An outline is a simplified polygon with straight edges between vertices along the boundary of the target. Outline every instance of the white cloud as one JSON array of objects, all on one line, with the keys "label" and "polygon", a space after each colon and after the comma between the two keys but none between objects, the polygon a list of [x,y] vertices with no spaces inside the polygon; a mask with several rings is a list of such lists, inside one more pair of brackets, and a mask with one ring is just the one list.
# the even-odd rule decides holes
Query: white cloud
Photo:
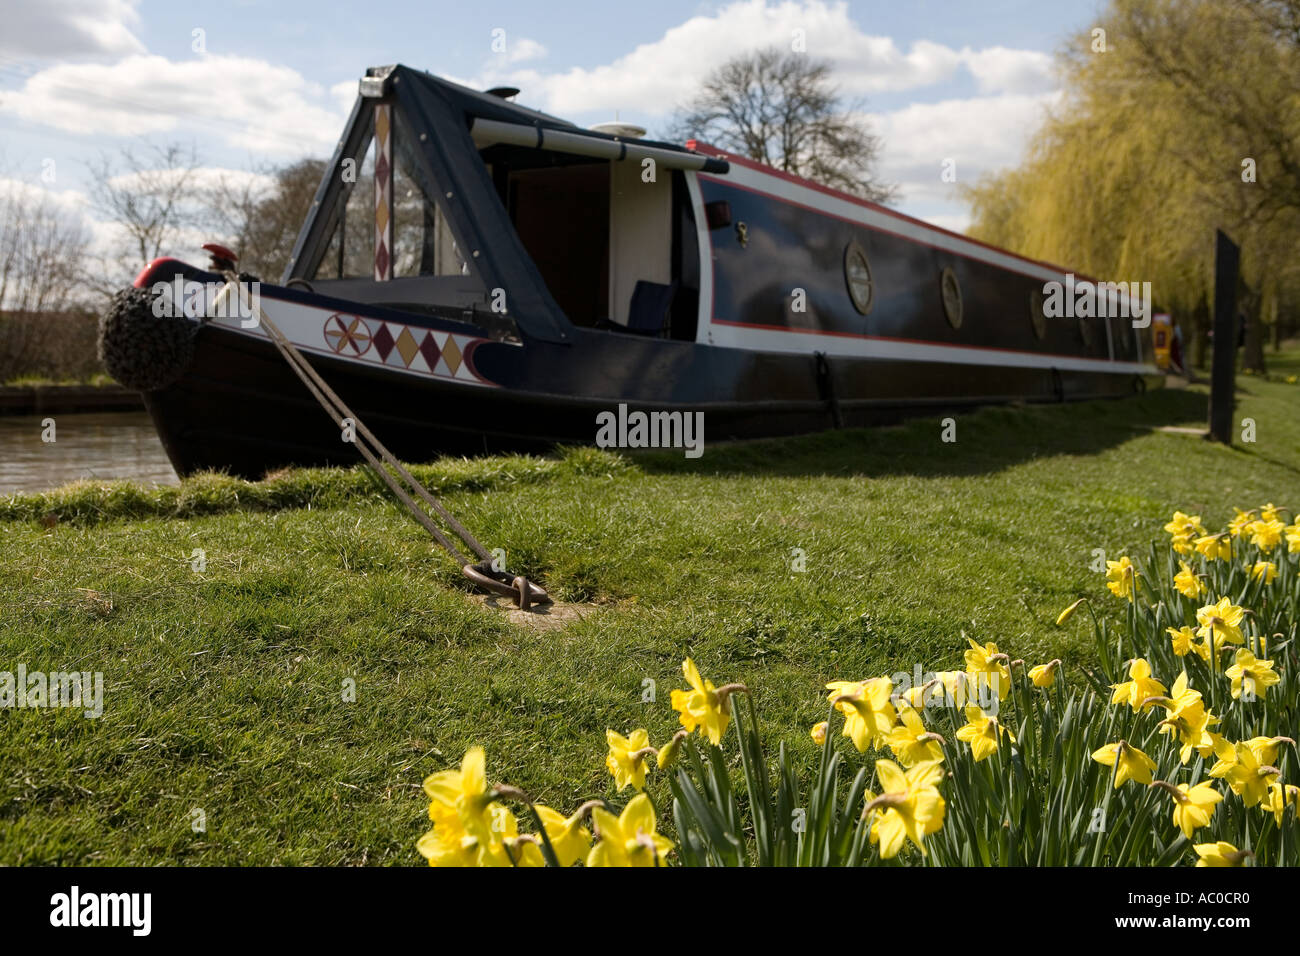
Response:
[{"label": "white cloud", "polygon": [[26,62],[73,56],[120,56],[144,52],[144,47],[131,30],[140,21],[136,7],[139,0],[31,0],[31,2],[7,4],[3,14],[3,27],[0,31],[0,57]]},{"label": "white cloud", "polygon": [[966,66],[974,76],[981,93],[1005,92],[1029,94],[1053,90],[1057,85],[1051,57],[1047,54],[1036,51],[1010,49],[998,46],[976,51],[965,49],[962,55]]},{"label": "white cloud", "polygon": [[[869,116],[874,130],[884,140],[879,172],[885,179],[901,184],[901,204],[936,203],[960,205],[959,184],[972,184],[982,173],[1018,164],[1029,135],[1036,129],[1046,109],[1058,101],[1058,92],[1034,94],[1005,94],[911,105],[898,110]],[[940,177],[947,159],[955,162],[956,183],[945,183]]]},{"label": "white cloud", "polygon": [[504,55],[509,62],[517,63],[545,57],[547,50],[541,43],[529,38],[522,38],[509,44]]},{"label": "white cloud", "polygon": [[904,51],[892,38],[865,33],[853,20],[847,3],[811,0],[771,3],[766,0],[735,0],[712,13],[695,16],[665,32],[662,36],[600,66],[545,73],[532,69],[491,66],[467,84],[480,88],[507,83],[524,90],[523,101],[560,115],[620,110],[664,117],[694,93],[703,77],[735,55],[769,46],[789,49],[799,30],[810,55],[830,61],[835,82],[844,94],[854,97],[924,88],[952,80],[964,69],[974,78],[981,93],[1037,93],[1053,88],[1050,57],[1040,52],[999,47],[960,50],[921,39]]},{"label": "white cloud", "polygon": [[336,139],[345,115],[328,91],[291,69],[250,58],[216,55],[175,62],[158,55],[131,56],[111,64],[85,63],[56,65],[31,75],[20,90],[0,94],[0,112],[77,134],[121,136],[167,133],[182,129],[201,129],[235,147],[273,155],[300,155],[325,151]]}]

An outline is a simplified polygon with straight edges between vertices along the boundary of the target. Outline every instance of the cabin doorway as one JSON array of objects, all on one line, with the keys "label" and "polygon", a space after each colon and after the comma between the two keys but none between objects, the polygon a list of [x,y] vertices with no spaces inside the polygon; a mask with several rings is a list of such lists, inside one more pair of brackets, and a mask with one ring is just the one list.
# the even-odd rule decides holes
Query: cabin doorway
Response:
[{"label": "cabin doorway", "polygon": [[590,327],[609,315],[610,164],[600,162],[510,171],[508,175],[508,207],[516,232],[558,305],[575,325]]}]

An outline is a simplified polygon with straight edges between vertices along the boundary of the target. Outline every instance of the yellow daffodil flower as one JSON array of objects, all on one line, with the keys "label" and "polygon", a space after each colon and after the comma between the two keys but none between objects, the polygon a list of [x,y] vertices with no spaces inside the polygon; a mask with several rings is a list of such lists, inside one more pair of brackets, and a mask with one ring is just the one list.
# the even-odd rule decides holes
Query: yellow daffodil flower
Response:
[{"label": "yellow daffodil flower", "polygon": [[982,646],[972,639],[968,638],[970,649],[966,650],[964,656],[966,673],[973,690],[986,685],[995,692],[999,700],[1004,699],[1010,691],[1011,683],[1007,655],[1000,653],[996,644],[991,642]]},{"label": "yellow daffodil flower", "polygon": [[[443,771],[434,774],[425,779],[423,788],[430,801],[429,816],[435,823],[435,829],[463,831],[485,846],[490,841],[490,823],[487,810],[496,796],[488,791],[485,769],[485,754],[482,747],[476,745],[465,752],[460,769]],[[455,831],[447,836],[456,836]]]},{"label": "yellow daffodil flower", "polygon": [[918,764],[905,772],[890,760],[876,761],[876,774],[883,791],[881,795],[870,799],[865,808],[864,815],[876,811],[877,815],[871,825],[880,847],[879,852],[883,859],[894,858],[908,839],[925,855],[924,836],[937,832],[942,827],[946,804],[936,787],[943,778],[942,765],[928,762]]},{"label": "yellow daffodil flower", "polygon": [[692,659],[688,658],[683,663],[683,673],[690,687],[689,691],[674,689],[671,693],[671,707],[680,713],[680,723],[691,733],[698,727],[714,746],[719,745],[730,721],[729,694],[719,692],[738,688],[742,685],[729,685],[721,689],[715,687],[711,681],[703,681]]},{"label": "yellow daffodil flower", "polygon": [[1210,535],[1206,535],[1196,538],[1194,542],[1195,550],[1204,556],[1208,560],[1222,560],[1227,561],[1231,559],[1232,549],[1230,536],[1224,533]]},{"label": "yellow daffodil flower", "polygon": [[1235,516],[1228,522],[1228,531],[1232,537],[1241,537],[1250,533],[1251,527],[1256,521],[1256,513],[1253,509],[1249,511],[1234,508]]},{"label": "yellow daffodil flower", "polygon": [[591,834],[581,823],[581,814],[566,817],[549,807],[538,804],[535,808],[540,818],[558,863],[562,867],[569,867],[587,855],[591,841]]},{"label": "yellow daffodil flower", "polygon": [[647,867],[664,865],[664,856],[673,849],[674,843],[656,832],[656,821],[652,804],[646,794],[642,793],[633,798],[618,817],[599,807],[592,810],[598,841],[588,854],[586,864],[590,867]]},{"label": "yellow daffodil flower", "polygon": [[939,735],[928,732],[916,710],[908,704],[900,700],[896,706],[900,724],[885,733],[884,740],[900,764],[906,768],[925,762],[942,762],[943,754],[940,744],[942,739]]},{"label": "yellow daffodil flower", "polygon": [[1118,788],[1129,779],[1145,785],[1150,783],[1157,764],[1145,754],[1122,739],[1117,743],[1104,746],[1092,754],[1092,759],[1103,765],[1116,768],[1114,787]]},{"label": "yellow daffodil flower", "polygon": [[1287,806],[1295,807],[1300,796],[1300,787],[1293,785],[1283,785],[1279,782],[1275,781],[1270,784],[1268,796],[1262,805],[1265,811],[1273,813],[1277,827],[1281,828]]},{"label": "yellow daffodil flower", "polygon": [[1285,528],[1285,536],[1288,547],[1288,553],[1295,553],[1300,552],[1300,519]]},{"label": "yellow daffodil flower", "polygon": [[1086,603],[1087,598],[1080,598],[1064,609],[1060,614],[1056,620],[1056,626],[1061,626],[1068,621],[1082,604]]},{"label": "yellow daffodil flower", "polygon": [[956,731],[957,739],[970,743],[975,762],[980,762],[998,751],[1001,733],[1010,733],[996,718],[984,713],[977,705],[968,705],[965,710],[967,724]]},{"label": "yellow daffodil flower", "polygon": [[1123,556],[1117,561],[1106,561],[1107,588],[1116,596],[1126,598],[1131,602],[1135,600],[1136,586],[1136,567],[1127,556]]},{"label": "yellow daffodil flower", "polygon": [[1164,781],[1155,781],[1151,786],[1158,786],[1169,793],[1174,802],[1173,821],[1189,841],[1196,830],[1207,826],[1210,822],[1216,807],[1223,799],[1222,795],[1208,782],[1189,787],[1185,782],[1175,786]]},{"label": "yellow daffodil flower", "polygon": [[1172,547],[1179,554],[1190,554],[1193,550],[1193,540],[1198,536],[1206,533],[1199,516],[1188,516],[1180,511],[1176,511],[1171,521],[1164,526],[1164,530],[1170,533]]},{"label": "yellow daffodil flower", "polygon": [[[1279,775],[1278,769],[1271,765],[1263,763],[1256,752],[1246,743],[1238,743],[1235,747],[1235,761],[1220,774],[1227,781],[1233,792],[1240,796],[1245,807],[1251,807],[1261,802],[1267,794],[1268,788]],[[1214,772],[1225,761],[1221,761],[1210,772],[1210,776],[1220,776]]]},{"label": "yellow daffodil flower", "polygon": [[1251,578],[1257,580],[1263,578],[1265,586],[1271,584],[1277,576],[1278,570],[1276,563],[1265,561],[1254,562],[1250,569]]},{"label": "yellow daffodil flower", "polygon": [[828,728],[828,721],[821,721],[813,726],[810,731],[810,735],[812,739],[819,747],[824,746],[826,739]]},{"label": "yellow daffodil flower", "polygon": [[1190,598],[1198,598],[1206,589],[1204,584],[1191,566],[1184,561],[1179,561],[1180,570],[1174,577],[1173,582],[1176,589],[1182,594]]},{"label": "yellow daffodil flower", "polygon": [[647,769],[646,757],[654,755],[654,750],[650,747],[647,730],[637,728],[627,738],[609,729],[606,733],[609,750],[606,759],[606,766],[614,777],[617,789],[621,791],[630,785],[639,791],[644,789]]},{"label": "yellow daffodil flower", "polygon": [[1231,681],[1231,696],[1235,699],[1241,699],[1244,692],[1248,698],[1265,696],[1268,687],[1275,685],[1282,679],[1272,668],[1273,660],[1259,660],[1249,649],[1241,648],[1236,651],[1235,664],[1225,669],[1224,673]]},{"label": "yellow daffodil flower", "polygon": [[1251,535],[1250,542],[1266,553],[1271,552],[1281,542],[1285,528],[1284,524],[1279,519],[1255,521],[1251,526]]},{"label": "yellow daffodil flower", "polygon": [[1041,688],[1048,688],[1054,685],[1056,669],[1062,664],[1058,658],[1045,664],[1037,665],[1029,670],[1028,675],[1034,685]]},{"label": "yellow daffodil flower", "polygon": [[1239,867],[1243,865],[1246,858],[1254,856],[1250,851],[1239,851],[1231,844],[1225,841],[1219,841],[1214,843],[1197,844],[1193,847],[1199,858],[1195,867]]},{"label": "yellow daffodil flower", "polygon": [[832,681],[825,686],[832,692],[827,697],[846,718],[842,734],[851,739],[859,752],[864,752],[870,747],[882,747],[885,734],[897,724],[897,712],[892,700],[892,681],[885,676],[858,682]]},{"label": "yellow daffodil flower", "polygon": [[1280,520],[1281,516],[1281,512],[1286,509],[1278,507],[1271,502],[1259,508],[1261,520],[1268,521]]},{"label": "yellow daffodil flower", "polygon": [[1211,634],[1219,641],[1235,644],[1240,644],[1245,641],[1240,628],[1244,615],[1244,609],[1231,603],[1230,599],[1224,597],[1215,603],[1204,606],[1197,611],[1197,620],[1200,625],[1196,634],[1208,641]]},{"label": "yellow daffodil flower", "polygon": [[971,683],[966,673],[962,671],[943,671],[935,673],[935,677],[944,691],[944,701],[947,705],[961,708],[965,706],[968,698],[975,696],[975,688]]},{"label": "yellow daffodil flower", "polygon": [[1126,703],[1136,712],[1143,710],[1149,698],[1165,696],[1166,688],[1161,682],[1151,677],[1151,669],[1149,664],[1144,658],[1136,658],[1129,663],[1129,681],[1112,685],[1113,691],[1111,703],[1116,705]]},{"label": "yellow daffodil flower", "polygon": [[1169,697],[1157,699],[1153,702],[1169,711],[1166,719],[1161,721],[1160,733],[1174,735],[1181,745],[1180,757],[1181,763],[1187,763],[1193,752],[1206,753],[1212,751],[1213,741],[1208,728],[1219,723],[1219,719],[1206,710],[1200,693],[1188,686],[1187,673],[1183,670],[1171,689]]},{"label": "yellow daffodil flower", "polygon": [[1166,629],[1171,638],[1173,651],[1176,656],[1186,656],[1192,648],[1196,634],[1188,625],[1177,629],[1170,627]]}]

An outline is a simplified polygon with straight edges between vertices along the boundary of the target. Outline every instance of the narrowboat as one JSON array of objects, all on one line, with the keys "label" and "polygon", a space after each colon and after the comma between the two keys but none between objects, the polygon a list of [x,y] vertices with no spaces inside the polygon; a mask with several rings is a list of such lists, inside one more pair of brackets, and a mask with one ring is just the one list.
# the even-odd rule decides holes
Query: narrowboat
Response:
[{"label": "narrowboat", "polygon": [[[637,129],[586,129],[512,102],[513,90],[476,91],[404,66],[370,68],[279,284],[259,280],[253,288],[261,309],[397,457],[408,460],[596,442],[601,416],[679,412],[700,418],[706,442],[785,435],[891,421],[903,415],[991,403],[1064,401],[1124,396],[1161,383],[1147,330],[1124,317],[1047,315],[1045,285],[1076,280],[1066,272],[697,142],[677,145],[649,140]],[[159,289],[222,286],[222,272],[166,258],[149,264],[102,328],[101,350],[113,375],[139,389],[177,472],[216,469],[255,478],[279,466],[353,462],[356,453],[293,373],[259,324],[203,295],[179,316],[180,336],[158,316]]]}]

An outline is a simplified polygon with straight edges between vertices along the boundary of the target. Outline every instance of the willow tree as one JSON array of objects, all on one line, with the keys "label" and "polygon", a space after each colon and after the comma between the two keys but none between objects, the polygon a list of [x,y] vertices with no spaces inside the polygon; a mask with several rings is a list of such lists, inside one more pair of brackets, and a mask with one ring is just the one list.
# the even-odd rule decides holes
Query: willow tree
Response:
[{"label": "willow tree", "polygon": [[[986,177],[966,192],[973,211],[972,235],[1048,261],[1061,262],[1101,278],[1151,281],[1156,302],[1197,327],[1193,359],[1203,361],[1212,282],[1213,229],[1222,227],[1242,245],[1244,282],[1240,298],[1256,334],[1262,320],[1292,316],[1300,302],[1300,266],[1293,254],[1300,217],[1300,0],[1114,0],[1098,23],[1074,37],[1057,56],[1064,95],[1033,138],[1022,167]],[[1246,365],[1263,368],[1262,348],[1247,348]]]}]

